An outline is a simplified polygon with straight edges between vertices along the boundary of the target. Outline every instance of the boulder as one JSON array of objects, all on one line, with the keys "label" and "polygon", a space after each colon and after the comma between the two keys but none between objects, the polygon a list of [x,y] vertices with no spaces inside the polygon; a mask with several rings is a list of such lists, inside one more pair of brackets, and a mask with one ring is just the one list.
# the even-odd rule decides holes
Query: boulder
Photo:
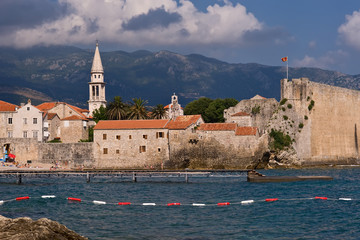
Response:
[{"label": "boulder", "polygon": [[69,229],[63,225],[55,221],[46,218],[42,218],[35,221],[30,218],[26,217],[22,217],[14,219],[7,218],[0,215],[0,239],[19,240],[45,240],[49,239],[64,240],[82,240],[86,238]]}]

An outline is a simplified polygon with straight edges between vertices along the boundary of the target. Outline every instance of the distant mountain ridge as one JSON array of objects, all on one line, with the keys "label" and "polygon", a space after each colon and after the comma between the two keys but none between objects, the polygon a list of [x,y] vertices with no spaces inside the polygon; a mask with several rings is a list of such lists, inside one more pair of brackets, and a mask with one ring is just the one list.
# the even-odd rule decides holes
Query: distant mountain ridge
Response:
[{"label": "distant mountain ridge", "polygon": [[[149,105],[168,104],[171,96],[174,92],[179,95],[179,102],[184,105],[193,100],[203,96],[211,98],[235,98],[239,100],[253,97],[257,94],[266,97],[280,98],[280,80],[286,76],[286,67],[260,65],[255,63],[241,64],[232,64],[196,54],[183,55],[167,51],[151,52],[143,50],[130,53],[122,51],[101,52],[101,45],[100,50],[105,75],[107,101],[111,101],[114,96],[120,96],[126,101],[134,97],[140,97],[149,101]],[[16,104],[23,102],[30,98],[35,104],[47,101],[64,101],[82,107],[87,107],[87,101],[89,97],[88,83],[90,79],[90,72],[94,50],[84,50],[76,47],[60,46],[38,47],[19,50],[7,48],[0,48],[0,99]],[[315,68],[289,68],[289,78],[307,77],[312,81],[353,89],[360,89],[360,75],[351,75]]]}]

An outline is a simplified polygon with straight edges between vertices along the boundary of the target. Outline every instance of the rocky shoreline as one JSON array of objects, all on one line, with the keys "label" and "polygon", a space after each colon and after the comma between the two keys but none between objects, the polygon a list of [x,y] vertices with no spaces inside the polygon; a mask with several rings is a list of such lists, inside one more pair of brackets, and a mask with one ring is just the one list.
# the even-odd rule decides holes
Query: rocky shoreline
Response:
[{"label": "rocky shoreline", "polygon": [[55,221],[46,218],[42,218],[37,220],[33,220],[27,217],[22,217],[14,219],[4,217],[0,215],[0,239],[17,240],[45,240],[49,239],[66,240],[84,240],[89,238],[84,237],[69,229],[65,226]]}]

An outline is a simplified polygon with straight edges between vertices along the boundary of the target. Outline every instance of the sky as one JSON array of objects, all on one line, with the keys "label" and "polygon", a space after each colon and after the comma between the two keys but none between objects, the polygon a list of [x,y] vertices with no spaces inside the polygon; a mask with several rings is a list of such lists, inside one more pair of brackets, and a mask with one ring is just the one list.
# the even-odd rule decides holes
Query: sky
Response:
[{"label": "sky", "polygon": [[96,40],[99,41],[100,52],[118,50],[126,51],[147,50],[155,52],[165,50],[183,54],[197,53],[231,63],[256,63],[273,66],[285,66],[281,58],[287,56],[289,67],[315,67],[350,74],[360,74],[360,0],[354,0],[200,0],[30,0],[0,0],[0,47],[26,48],[41,45],[63,45],[74,46],[86,49],[94,49]]}]

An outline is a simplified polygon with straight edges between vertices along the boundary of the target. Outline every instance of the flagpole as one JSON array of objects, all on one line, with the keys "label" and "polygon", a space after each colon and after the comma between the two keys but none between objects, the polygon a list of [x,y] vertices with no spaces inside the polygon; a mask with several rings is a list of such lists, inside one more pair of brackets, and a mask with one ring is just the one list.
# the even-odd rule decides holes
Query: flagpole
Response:
[{"label": "flagpole", "polygon": [[286,63],[287,61],[287,80],[289,80],[288,77],[288,56],[286,57],[287,59]]}]

